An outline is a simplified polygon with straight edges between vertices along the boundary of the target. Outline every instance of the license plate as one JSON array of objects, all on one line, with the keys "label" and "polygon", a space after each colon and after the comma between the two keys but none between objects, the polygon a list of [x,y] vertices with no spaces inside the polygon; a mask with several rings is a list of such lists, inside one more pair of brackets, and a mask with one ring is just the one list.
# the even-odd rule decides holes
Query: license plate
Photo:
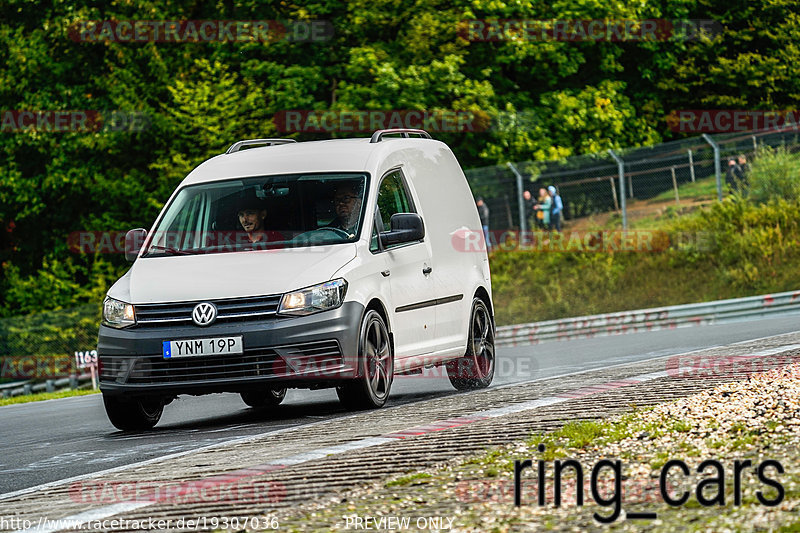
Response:
[{"label": "license plate", "polygon": [[236,337],[227,337],[177,340],[169,341],[163,341],[163,357],[167,359],[187,357],[243,354],[243,349],[242,336]]}]

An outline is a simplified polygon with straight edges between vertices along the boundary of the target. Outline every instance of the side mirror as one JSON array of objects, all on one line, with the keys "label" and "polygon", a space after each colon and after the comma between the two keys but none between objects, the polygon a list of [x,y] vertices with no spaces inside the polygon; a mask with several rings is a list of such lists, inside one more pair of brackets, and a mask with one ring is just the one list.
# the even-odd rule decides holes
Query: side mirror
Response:
[{"label": "side mirror", "polygon": [[138,228],[127,231],[125,238],[125,257],[127,261],[131,262],[135,261],[143,245],[147,235],[147,231],[142,228]]},{"label": "side mirror", "polygon": [[380,233],[381,242],[385,246],[389,246],[409,242],[418,241],[424,238],[425,232],[422,218],[418,214],[412,213],[396,213],[390,218],[391,231]]}]

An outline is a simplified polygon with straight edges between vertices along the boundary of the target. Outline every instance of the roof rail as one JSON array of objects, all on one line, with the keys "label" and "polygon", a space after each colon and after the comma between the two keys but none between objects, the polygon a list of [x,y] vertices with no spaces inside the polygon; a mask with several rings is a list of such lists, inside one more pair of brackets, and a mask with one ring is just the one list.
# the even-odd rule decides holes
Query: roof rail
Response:
[{"label": "roof rail", "polygon": [[283,138],[267,138],[263,139],[254,139],[242,140],[235,143],[228,148],[225,154],[230,154],[239,151],[245,146],[262,145],[269,146],[292,143],[296,143],[297,141],[293,139]]},{"label": "roof rail", "polygon": [[420,129],[397,128],[393,129],[378,130],[374,132],[369,143],[376,143],[381,142],[383,136],[390,134],[400,134],[404,138],[409,138],[410,134],[415,134],[420,136],[421,138],[432,139],[432,137],[427,131]]}]

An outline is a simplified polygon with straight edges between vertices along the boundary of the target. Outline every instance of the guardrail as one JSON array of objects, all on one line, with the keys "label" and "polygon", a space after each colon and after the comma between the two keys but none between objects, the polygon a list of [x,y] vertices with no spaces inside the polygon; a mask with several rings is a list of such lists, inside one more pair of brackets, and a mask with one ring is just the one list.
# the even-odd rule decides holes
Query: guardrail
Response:
[{"label": "guardrail", "polygon": [[566,340],[658,330],[760,318],[785,314],[800,313],[800,290],[774,294],[690,304],[604,314],[498,327],[495,341],[498,346],[512,346],[532,344],[550,340]]},{"label": "guardrail", "polygon": [[78,376],[74,375],[68,377],[57,379],[49,379],[41,383],[31,383],[30,381],[9,383],[0,385],[0,397],[7,398],[22,395],[27,395],[40,392],[54,392],[60,390],[73,390],[79,388],[79,384],[92,381],[91,374],[83,374]]}]

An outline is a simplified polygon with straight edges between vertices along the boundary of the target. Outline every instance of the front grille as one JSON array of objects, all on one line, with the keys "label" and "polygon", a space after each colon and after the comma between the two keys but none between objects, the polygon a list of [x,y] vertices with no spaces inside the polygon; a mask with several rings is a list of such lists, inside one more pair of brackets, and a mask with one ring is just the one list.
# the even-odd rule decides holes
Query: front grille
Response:
[{"label": "front grille", "polygon": [[[216,305],[218,313],[216,321],[243,321],[263,319],[276,315],[281,298],[280,294],[275,296],[239,298],[216,300],[204,300]],[[142,327],[170,325],[193,324],[191,316],[194,307],[202,301],[193,302],[135,305],[137,326]]]},{"label": "front grille", "polygon": [[[242,355],[163,359],[159,357],[136,358],[133,368],[128,375],[127,384],[153,384],[211,380],[220,380],[264,376],[292,378],[297,377],[326,378],[326,372],[338,369],[342,363],[342,355],[338,342],[334,339],[281,347],[249,349]],[[104,377],[113,379],[114,358],[109,358],[104,365]]]}]

